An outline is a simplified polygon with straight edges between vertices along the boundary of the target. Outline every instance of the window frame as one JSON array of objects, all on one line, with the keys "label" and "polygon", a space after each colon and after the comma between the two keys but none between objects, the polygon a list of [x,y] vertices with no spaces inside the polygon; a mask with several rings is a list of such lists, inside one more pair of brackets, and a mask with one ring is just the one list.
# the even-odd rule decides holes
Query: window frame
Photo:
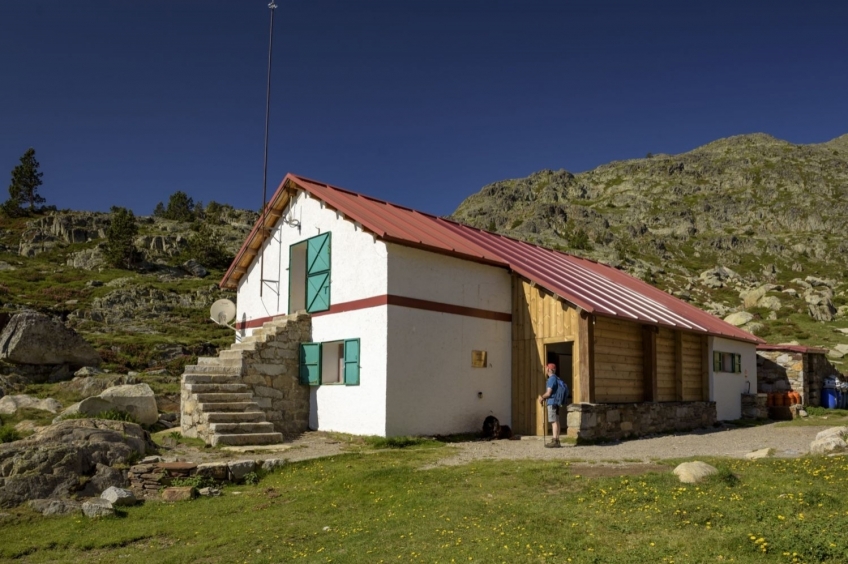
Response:
[{"label": "window frame", "polygon": [[[352,339],[336,339],[329,341],[320,342],[300,343],[299,347],[298,370],[300,383],[311,386],[359,386],[361,370],[361,342],[359,338]],[[325,345],[337,345],[341,343],[342,357],[336,359],[339,372],[337,381],[329,382],[324,382],[324,362],[323,347]],[[317,362],[306,362],[317,357]],[[347,355],[355,353],[355,357],[351,358]]]},{"label": "window frame", "polygon": [[[742,365],[741,354],[714,350],[713,353],[713,372],[718,372],[732,374],[738,374],[742,373]],[[730,370],[725,370],[725,364],[729,361]]]}]

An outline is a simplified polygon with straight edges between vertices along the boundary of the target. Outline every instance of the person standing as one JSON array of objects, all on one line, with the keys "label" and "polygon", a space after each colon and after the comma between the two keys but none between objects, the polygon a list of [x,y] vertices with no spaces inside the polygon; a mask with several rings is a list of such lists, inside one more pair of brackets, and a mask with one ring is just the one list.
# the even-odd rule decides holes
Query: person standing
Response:
[{"label": "person standing", "polygon": [[552,430],[552,438],[550,442],[543,445],[547,448],[557,448],[561,446],[559,438],[560,434],[559,411],[560,405],[564,402],[567,395],[564,382],[556,375],[556,365],[550,362],[546,367],[546,392],[540,398],[540,404],[546,406],[547,422],[551,424]]}]

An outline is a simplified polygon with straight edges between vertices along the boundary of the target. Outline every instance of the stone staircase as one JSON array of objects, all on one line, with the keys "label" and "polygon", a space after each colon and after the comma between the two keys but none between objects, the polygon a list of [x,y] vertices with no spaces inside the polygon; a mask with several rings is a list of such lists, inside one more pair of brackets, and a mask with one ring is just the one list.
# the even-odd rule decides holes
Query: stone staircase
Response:
[{"label": "stone staircase", "polygon": [[[241,378],[241,366],[224,365],[218,357],[200,357],[197,365],[186,366],[182,379],[182,396],[190,396],[183,399],[183,417],[190,416],[193,420],[188,427],[183,423],[183,435],[205,439],[208,444],[233,446],[277,444],[283,441],[282,433],[275,432],[273,424],[266,420],[265,414],[254,400],[253,393]],[[185,413],[188,404],[190,413]]]},{"label": "stone staircase", "polygon": [[[211,445],[241,446],[278,444],[283,441],[283,434],[277,430],[269,417],[280,420],[278,425],[287,431],[283,417],[286,406],[292,406],[289,396],[303,399],[303,391],[297,380],[297,344],[312,332],[309,319],[295,315],[276,319],[266,323],[240,342],[219,353],[218,357],[200,357],[196,365],[186,366],[181,383],[181,428],[184,436],[201,438]],[[308,415],[308,390],[305,409]]]}]

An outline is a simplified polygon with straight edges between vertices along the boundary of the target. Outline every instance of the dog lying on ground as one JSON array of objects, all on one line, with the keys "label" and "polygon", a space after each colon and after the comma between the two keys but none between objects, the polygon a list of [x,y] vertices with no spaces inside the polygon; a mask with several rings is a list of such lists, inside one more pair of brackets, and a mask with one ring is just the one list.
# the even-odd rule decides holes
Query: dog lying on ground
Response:
[{"label": "dog lying on ground", "polygon": [[505,439],[515,439],[515,438],[510,426],[506,425],[501,425],[496,417],[490,415],[485,418],[482,431],[482,438],[486,440]]}]

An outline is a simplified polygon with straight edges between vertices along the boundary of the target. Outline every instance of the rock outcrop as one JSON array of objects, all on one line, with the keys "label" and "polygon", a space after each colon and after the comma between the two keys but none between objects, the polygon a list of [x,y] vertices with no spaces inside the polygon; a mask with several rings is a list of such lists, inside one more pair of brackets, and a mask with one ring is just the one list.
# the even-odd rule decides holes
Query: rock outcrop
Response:
[{"label": "rock outcrop", "polygon": [[21,364],[44,365],[96,366],[100,364],[101,360],[95,349],[73,330],[66,327],[56,319],[40,313],[30,311],[14,315],[0,334],[0,358]]},{"label": "rock outcrop", "polygon": [[145,425],[152,425],[159,420],[158,409],[155,394],[147,383],[120,385],[107,388],[99,396],[89,397],[69,407],[57,417],[55,421],[60,421],[69,416],[80,414],[93,417],[101,413],[114,410],[126,413],[137,423]]},{"label": "rock outcrop", "polygon": [[[63,421],[43,429],[28,438],[11,443],[0,444],[0,507],[12,507],[33,499],[64,499],[84,490],[89,482],[95,482],[93,489],[125,485],[126,479],[125,471],[114,467],[118,465],[126,466],[155,448],[148,433],[136,424],[117,421],[78,419]],[[88,495],[100,494],[89,490]],[[117,484],[118,478],[124,482]]]},{"label": "rock outcrop", "polygon": [[9,395],[4,397],[0,397],[0,414],[7,415],[14,415],[18,410],[25,409],[31,409],[56,413],[62,408],[61,404],[56,400],[51,398],[41,399],[24,394],[20,395]]}]

